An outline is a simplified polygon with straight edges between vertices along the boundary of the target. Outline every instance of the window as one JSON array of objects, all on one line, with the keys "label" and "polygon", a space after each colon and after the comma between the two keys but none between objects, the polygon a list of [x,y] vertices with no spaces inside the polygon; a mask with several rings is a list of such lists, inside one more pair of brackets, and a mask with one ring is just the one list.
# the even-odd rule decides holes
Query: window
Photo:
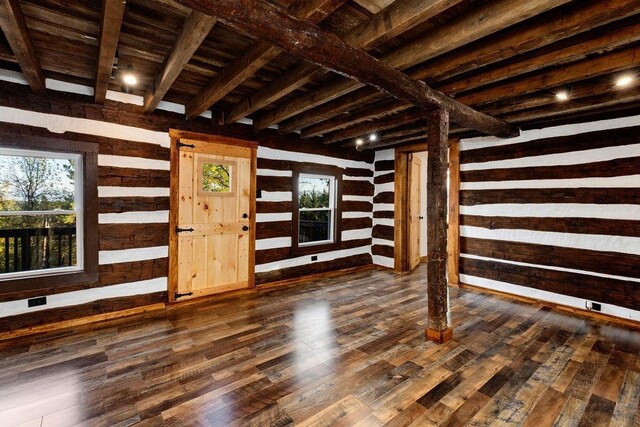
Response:
[{"label": "window", "polygon": [[199,191],[201,195],[234,195],[235,162],[226,161],[213,159],[201,158],[199,164]]},{"label": "window", "polygon": [[[18,138],[5,138],[0,138],[0,294],[10,293],[18,291],[36,295],[53,288],[96,282],[97,276],[97,241],[96,154],[86,150],[94,145],[62,140],[30,139],[21,142]],[[88,239],[87,230],[91,230],[94,238]],[[73,148],[81,144],[86,147],[78,149]],[[87,177],[88,167],[93,170]]]},{"label": "window", "polygon": [[295,186],[294,199],[294,227],[293,246],[295,252],[317,252],[321,250],[329,250],[328,246],[338,244],[340,235],[338,231],[340,219],[339,207],[339,189],[341,181],[341,172],[331,168],[304,168],[294,174]]}]

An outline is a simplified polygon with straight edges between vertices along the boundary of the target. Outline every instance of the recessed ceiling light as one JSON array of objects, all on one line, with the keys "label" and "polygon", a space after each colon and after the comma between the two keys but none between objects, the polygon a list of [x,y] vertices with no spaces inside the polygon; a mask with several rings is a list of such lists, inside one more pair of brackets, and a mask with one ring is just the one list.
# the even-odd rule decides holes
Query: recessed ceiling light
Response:
[{"label": "recessed ceiling light", "polygon": [[561,91],[557,93],[556,94],[556,98],[560,101],[566,101],[569,99],[569,95],[567,91]]},{"label": "recessed ceiling light", "polygon": [[369,139],[371,142],[375,142],[378,138],[376,134],[374,133],[373,133],[369,135]]},{"label": "recessed ceiling light", "polygon": [[127,73],[123,75],[123,81],[125,85],[129,86],[133,86],[137,85],[138,81],[136,76],[132,73]]},{"label": "recessed ceiling light", "polygon": [[364,142],[365,141],[361,138],[357,138],[355,141],[355,142],[357,146],[361,146]]},{"label": "recessed ceiling light", "polygon": [[634,78],[633,76],[629,75],[625,75],[620,77],[616,80],[616,86],[621,87],[625,87],[629,85],[633,82]]}]

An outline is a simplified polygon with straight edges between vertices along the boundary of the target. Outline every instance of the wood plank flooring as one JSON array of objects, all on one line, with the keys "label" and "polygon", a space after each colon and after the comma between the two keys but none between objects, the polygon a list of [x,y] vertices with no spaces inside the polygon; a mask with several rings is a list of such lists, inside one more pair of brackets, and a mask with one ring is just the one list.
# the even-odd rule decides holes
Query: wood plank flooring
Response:
[{"label": "wood plank flooring", "polygon": [[640,426],[640,331],[470,290],[450,288],[455,340],[442,346],[424,340],[426,300],[425,266],[421,266],[413,275],[396,276],[388,272],[370,270],[236,299],[206,303],[8,342],[0,343],[0,425],[53,426],[89,425],[93,426],[160,425],[262,426],[313,425],[404,426],[408,425],[585,426],[599,425]]}]

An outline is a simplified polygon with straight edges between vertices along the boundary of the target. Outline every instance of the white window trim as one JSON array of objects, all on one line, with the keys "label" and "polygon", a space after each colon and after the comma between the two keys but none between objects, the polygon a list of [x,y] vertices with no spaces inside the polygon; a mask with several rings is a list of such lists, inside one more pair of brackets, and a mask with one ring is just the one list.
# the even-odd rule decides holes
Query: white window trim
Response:
[{"label": "white window trim", "polygon": [[298,198],[300,197],[300,181],[302,178],[313,179],[329,179],[329,207],[323,208],[300,208],[298,199],[298,240],[300,239],[300,212],[328,211],[330,212],[329,225],[329,233],[330,239],[320,241],[306,242],[298,242],[298,247],[308,247],[334,243],[336,239],[335,225],[336,215],[336,176],[331,175],[300,173],[298,176]]},{"label": "white window trim", "polygon": [[59,267],[46,269],[5,273],[0,273],[0,282],[8,280],[64,274],[83,271],[85,266],[84,247],[84,196],[83,192],[84,174],[84,170],[83,155],[79,153],[72,153],[52,152],[44,150],[30,149],[21,149],[0,147],[0,155],[11,156],[36,157],[53,159],[70,160],[75,160],[74,183],[74,210],[22,211],[14,211],[0,212],[0,217],[5,216],[15,216],[22,215],[26,216],[45,215],[57,215],[74,214],[76,217],[76,253],[77,265],[66,267]]}]

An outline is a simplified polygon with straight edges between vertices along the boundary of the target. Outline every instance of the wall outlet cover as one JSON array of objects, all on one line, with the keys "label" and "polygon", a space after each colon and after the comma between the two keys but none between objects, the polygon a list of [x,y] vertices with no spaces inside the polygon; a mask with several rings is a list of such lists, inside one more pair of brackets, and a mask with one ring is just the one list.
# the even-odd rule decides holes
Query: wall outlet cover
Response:
[{"label": "wall outlet cover", "polygon": [[46,297],[38,297],[36,298],[28,299],[28,307],[34,307],[44,305],[48,304],[47,303],[47,301]]}]

